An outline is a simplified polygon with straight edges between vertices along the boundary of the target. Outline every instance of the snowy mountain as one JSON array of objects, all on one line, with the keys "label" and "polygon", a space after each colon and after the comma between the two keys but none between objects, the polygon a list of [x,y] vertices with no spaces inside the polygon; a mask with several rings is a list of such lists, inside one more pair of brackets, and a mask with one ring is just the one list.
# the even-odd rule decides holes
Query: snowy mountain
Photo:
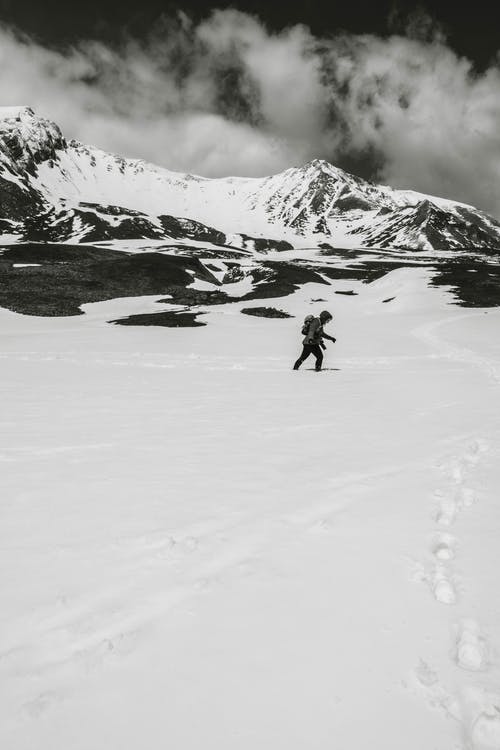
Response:
[{"label": "snowy mountain", "polygon": [[316,246],[321,243],[339,246],[395,247],[416,250],[481,248],[494,249],[500,245],[500,223],[471,206],[410,191],[403,191],[370,183],[320,160],[265,178],[246,178],[232,177],[212,179],[173,172],[139,160],[125,159],[73,140],[67,141],[56,124],[39,117],[28,107],[0,108],[0,231],[32,239],[95,241],[107,239],[171,239],[168,228],[174,216],[189,220],[177,238],[192,238],[193,229],[207,241],[244,247],[250,237],[289,241],[294,246]]}]

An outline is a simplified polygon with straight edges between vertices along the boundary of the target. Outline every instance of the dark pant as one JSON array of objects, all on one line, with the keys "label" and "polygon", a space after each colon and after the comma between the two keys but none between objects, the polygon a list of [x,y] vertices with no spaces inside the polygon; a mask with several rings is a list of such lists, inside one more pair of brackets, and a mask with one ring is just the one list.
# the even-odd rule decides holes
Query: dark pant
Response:
[{"label": "dark pant", "polygon": [[304,361],[312,354],[315,356],[316,360],[315,369],[320,371],[322,364],[323,358],[323,354],[321,348],[319,344],[306,344],[303,346],[303,350],[299,358],[295,363],[293,369],[297,370]]}]

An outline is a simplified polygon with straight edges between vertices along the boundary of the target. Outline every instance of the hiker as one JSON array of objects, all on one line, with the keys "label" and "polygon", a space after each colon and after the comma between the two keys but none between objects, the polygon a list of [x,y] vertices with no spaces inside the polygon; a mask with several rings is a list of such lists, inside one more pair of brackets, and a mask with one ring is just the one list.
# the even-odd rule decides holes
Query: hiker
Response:
[{"label": "hiker", "polygon": [[308,358],[311,353],[316,357],[315,371],[321,371],[323,356],[322,350],[326,349],[323,339],[327,339],[335,343],[335,338],[330,336],[324,332],[323,326],[332,320],[332,315],[326,310],[320,313],[319,317],[315,317],[311,315],[306,317],[302,331],[305,336],[303,340],[303,350],[300,356],[294,365],[293,369],[298,370],[301,364]]}]

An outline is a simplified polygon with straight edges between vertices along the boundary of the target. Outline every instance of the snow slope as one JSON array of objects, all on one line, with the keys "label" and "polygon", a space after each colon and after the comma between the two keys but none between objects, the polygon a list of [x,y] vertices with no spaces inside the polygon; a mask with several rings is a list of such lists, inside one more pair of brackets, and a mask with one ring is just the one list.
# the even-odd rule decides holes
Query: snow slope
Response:
[{"label": "snow slope", "polygon": [[[117,328],[105,323],[121,315],[158,309],[155,299],[117,300],[87,306],[85,317],[46,320],[0,311],[0,336],[3,379],[1,544],[3,601],[0,617],[1,746],[13,750],[131,750],[167,746],[182,750],[381,748],[385,750],[492,750],[500,747],[499,597],[498,588],[500,512],[497,500],[500,466],[498,312],[452,308],[443,289],[427,288],[427,271],[403,268],[370,285],[348,283],[358,297],[333,295],[341,286],[308,285],[273,304],[298,316],[287,320],[261,320],[239,314],[240,303],[208,309],[205,329]],[[332,308],[337,345],[328,347],[325,373],[289,370],[301,340],[298,330],[304,311]]]}]

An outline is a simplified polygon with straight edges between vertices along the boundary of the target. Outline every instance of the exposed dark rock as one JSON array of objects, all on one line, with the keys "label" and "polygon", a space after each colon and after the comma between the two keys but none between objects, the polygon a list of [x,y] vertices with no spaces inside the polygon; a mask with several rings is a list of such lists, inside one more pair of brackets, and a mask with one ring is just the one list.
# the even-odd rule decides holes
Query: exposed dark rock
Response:
[{"label": "exposed dark rock", "polygon": [[22,224],[14,220],[4,219],[0,219],[0,243],[2,240],[2,236],[6,234],[11,235],[13,234],[21,236],[23,228]]},{"label": "exposed dark rock", "polygon": [[388,303],[394,300],[396,298],[394,297],[389,297],[391,298],[387,298],[381,301],[384,303]]},{"label": "exposed dark rock", "polygon": [[402,268],[413,267],[422,268],[422,263],[396,259],[393,261],[387,261],[380,259],[373,259],[373,260],[356,263],[347,267],[342,267],[324,266],[318,267],[318,271],[332,279],[354,280],[358,280],[364,283],[370,283],[383,277],[392,271]]},{"label": "exposed dark rock", "polygon": [[273,240],[269,239],[252,237],[242,232],[241,236],[247,245],[253,245],[254,251],[261,252],[276,251],[281,252],[291,250],[293,249],[293,245],[286,241],[282,240]]},{"label": "exposed dark rock", "polygon": [[359,210],[371,210],[374,208],[374,204],[367,199],[358,195],[348,194],[340,197],[335,204],[335,208],[336,208],[342,211]]},{"label": "exposed dark rock", "polygon": [[176,217],[168,215],[162,215],[159,218],[164,231],[170,236],[176,238],[185,238],[185,237],[218,245],[224,245],[226,242],[226,237],[224,233],[212,227],[205,226],[199,222],[189,219]]},{"label": "exposed dark rock", "polygon": [[206,326],[206,323],[197,320],[197,316],[201,313],[182,312],[164,311],[164,312],[148,314],[138,314],[108,322],[115,325],[134,326],[153,326],[172,327],[176,328],[181,327],[197,327]]},{"label": "exposed dark rock", "polygon": [[28,216],[41,210],[43,206],[43,201],[40,195],[33,190],[29,189],[24,190],[17,184],[0,177],[0,216],[4,219],[8,219],[16,221],[22,221]]},{"label": "exposed dark rock", "polygon": [[338,290],[334,292],[336,294],[348,296],[357,296],[358,293],[357,293],[352,290],[345,291],[339,290]]},{"label": "exposed dark rock", "polygon": [[240,312],[244,314],[249,315],[260,317],[271,318],[288,318],[295,317],[281,310],[271,307],[255,307],[253,308],[243,308]]},{"label": "exposed dark rock", "polygon": [[314,226],[313,233],[316,234],[328,234],[328,226],[324,217],[320,217],[316,222]]},{"label": "exposed dark rock", "polygon": [[[79,207],[57,211],[53,208],[27,216],[25,220],[24,238],[28,241],[66,241],[76,237],[83,238],[87,242],[122,239],[161,239],[163,235],[162,230],[147,217],[139,212],[114,206],[99,206],[88,203],[80,203]],[[111,222],[105,217],[114,217],[117,221]]]},{"label": "exposed dark rock", "polygon": [[358,280],[367,283],[383,276],[387,271],[376,266],[372,267],[367,264],[360,264],[355,266],[345,267],[322,266],[317,270],[332,280],[345,280],[352,281]]},{"label": "exposed dark rock", "polygon": [[438,271],[431,281],[432,286],[449,286],[457,299],[457,304],[464,307],[500,307],[500,266],[485,262],[465,258],[454,261],[449,261],[439,264]]},{"label": "exposed dark rock", "polygon": [[[93,247],[30,244],[16,246],[4,250],[0,257],[0,305],[16,312],[40,316],[79,315],[81,304],[101,301],[118,297],[168,294],[185,293],[185,287],[193,282],[192,270],[195,277],[213,283],[218,283],[214,276],[197,259],[184,256],[170,256],[159,253],[132,254]],[[13,263],[41,263],[39,267],[15,268]]]},{"label": "exposed dark rock", "polygon": [[221,283],[226,284],[238,282],[244,279],[246,274],[244,270],[238,265],[235,265],[228,269],[223,278]]},{"label": "exposed dark rock", "polygon": [[[160,252],[160,251],[186,255],[197,258],[209,258],[220,259],[227,263],[237,259],[248,257],[248,252],[226,247],[208,248],[197,246],[192,246],[188,244],[174,244],[166,243],[163,245],[155,245],[155,251]],[[218,272],[220,269],[212,264],[205,263],[205,267]]]},{"label": "exposed dark rock", "polygon": [[38,263],[42,264],[61,263],[78,263],[86,261],[96,261],[122,258],[124,253],[111,249],[88,245],[80,245],[76,243],[68,243],[64,244],[58,243],[40,243],[30,242],[12,245],[0,246],[2,253],[0,260],[10,265],[16,263]]},{"label": "exposed dark rock", "polygon": [[251,272],[255,282],[261,281],[253,290],[242,297],[243,300],[262,299],[273,297],[287,296],[306,283],[328,284],[317,272],[306,266],[279,261],[267,261],[262,264],[260,268]]},{"label": "exposed dark rock", "polygon": [[212,305],[225,304],[236,300],[222,291],[216,290],[203,291],[189,288],[177,287],[171,291],[171,298],[159,300],[159,302],[172,303],[188,306],[205,305]]},{"label": "exposed dark rock", "polygon": [[362,257],[363,253],[353,248],[329,248],[322,245],[320,255],[326,257],[331,257],[351,259],[356,259]]}]

